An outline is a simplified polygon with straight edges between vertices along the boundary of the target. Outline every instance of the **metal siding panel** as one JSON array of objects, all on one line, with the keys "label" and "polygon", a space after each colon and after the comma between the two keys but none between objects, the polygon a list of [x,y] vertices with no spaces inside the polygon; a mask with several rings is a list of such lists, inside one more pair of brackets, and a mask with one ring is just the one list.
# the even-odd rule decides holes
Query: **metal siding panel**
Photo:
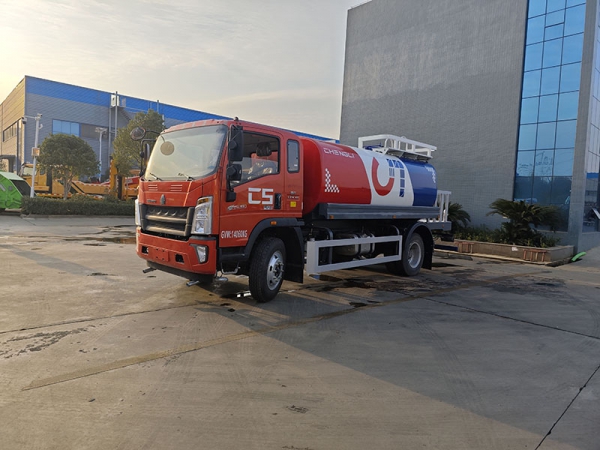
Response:
[{"label": "metal siding panel", "polygon": [[388,133],[406,136],[438,147],[431,164],[437,169],[439,189],[452,191],[452,201],[461,203],[476,223],[495,225],[502,219],[486,216],[491,202],[500,197],[512,198],[522,74],[527,1],[518,0],[466,0],[459,2],[452,0],[375,0],[348,11],[348,22],[340,142],[355,146],[359,136]]}]

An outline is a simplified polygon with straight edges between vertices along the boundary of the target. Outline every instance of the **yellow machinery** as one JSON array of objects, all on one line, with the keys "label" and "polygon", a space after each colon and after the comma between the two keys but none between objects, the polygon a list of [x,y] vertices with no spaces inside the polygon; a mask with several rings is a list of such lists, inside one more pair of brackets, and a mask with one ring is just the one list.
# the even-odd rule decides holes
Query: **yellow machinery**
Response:
[{"label": "yellow machinery", "polygon": [[[139,181],[139,177],[124,177],[118,174],[111,160],[109,181],[102,183],[88,183],[76,179],[72,182],[70,194],[81,194],[99,197],[107,196],[113,194],[122,200],[133,199],[137,198],[137,190]],[[59,181],[55,180],[43,170],[36,169],[35,186],[35,192],[37,196],[62,198],[64,194],[64,187]],[[21,177],[31,186],[31,179],[34,165],[27,163],[23,165],[21,172]]]}]

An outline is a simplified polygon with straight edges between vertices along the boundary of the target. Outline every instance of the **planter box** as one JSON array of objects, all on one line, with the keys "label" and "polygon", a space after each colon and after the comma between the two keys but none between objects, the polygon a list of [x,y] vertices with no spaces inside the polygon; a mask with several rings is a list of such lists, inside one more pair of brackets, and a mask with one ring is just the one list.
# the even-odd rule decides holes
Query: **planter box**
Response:
[{"label": "planter box", "polygon": [[549,263],[560,261],[573,256],[574,250],[574,246],[560,246],[545,248],[532,247],[474,241],[462,240],[455,240],[454,244],[456,244],[458,253],[476,254],[500,257],[509,258],[530,262]]}]

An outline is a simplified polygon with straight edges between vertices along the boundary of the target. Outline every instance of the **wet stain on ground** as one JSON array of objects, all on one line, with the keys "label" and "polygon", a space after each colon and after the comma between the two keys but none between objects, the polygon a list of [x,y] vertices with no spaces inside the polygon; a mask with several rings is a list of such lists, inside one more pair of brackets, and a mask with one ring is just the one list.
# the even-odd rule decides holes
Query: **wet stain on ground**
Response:
[{"label": "wet stain on ground", "polygon": [[367,306],[367,303],[357,302],[349,302],[350,305],[356,308]]},{"label": "wet stain on ground", "polygon": [[310,275],[311,278],[321,281],[336,282],[344,281],[344,279],[326,274],[317,274],[313,275]]},{"label": "wet stain on ground", "polygon": [[437,268],[452,267],[456,267],[456,265],[442,262],[434,262],[433,264],[432,262],[432,267]]},{"label": "wet stain on ground", "polygon": [[535,291],[536,295],[557,296],[564,297],[565,293],[564,289],[565,285],[563,281],[547,282],[543,281],[539,282],[531,283],[531,280],[515,279],[508,279],[491,285],[491,288],[499,292],[506,293],[510,293],[518,295],[528,295]]},{"label": "wet stain on ground", "polygon": [[[130,244],[136,244],[136,236],[121,236],[119,237],[86,237],[66,238],[62,241],[71,242],[87,242],[83,245],[94,246],[101,246],[106,245],[102,243]],[[90,242],[87,241],[93,241],[95,242]]]},{"label": "wet stain on ground", "polygon": [[[72,330],[64,331],[59,331],[51,333],[39,333],[35,334],[15,337],[4,342],[0,343],[0,356],[2,356],[6,359],[24,354],[41,351],[60,341],[62,339],[70,335],[78,334],[87,331],[89,328],[80,328]],[[16,343],[26,343],[27,341],[31,341],[22,348],[18,349],[11,348]]]},{"label": "wet stain on ground", "polygon": [[308,412],[308,408],[303,407],[294,405],[292,405],[287,407],[287,409],[291,411],[304,414],[304,413]]}]

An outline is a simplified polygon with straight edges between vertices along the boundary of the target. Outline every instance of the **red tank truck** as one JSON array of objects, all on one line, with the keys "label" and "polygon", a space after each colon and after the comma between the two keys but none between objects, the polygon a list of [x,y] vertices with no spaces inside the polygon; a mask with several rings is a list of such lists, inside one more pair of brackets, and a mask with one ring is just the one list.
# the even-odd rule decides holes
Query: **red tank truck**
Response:
[{"label": "red tank truck", "polygon": [[[438,194],[435,170],[428,162],[435,147],[391,135],[380,135],[359,139],[359,148],[303,137],[289,131],[236,119],[230,120],[209,120],[177,125],[161,133],[156,140],[141,179],[136,204],[137,254],[148,262],[148,271],[157,269],[187,278],[190,285],[208,282],[228,274],[248,274],[251,295],[259,302],[269,301],[277,295],[284,280],[302,282],[304,273],[317,274],[326,271],[382,263],[394,274],[415,276],[422,267],[431,268],[433,249],[432,228],[449,229],[446,215],[449,193]],[[143,140],[145,130],[137,129],[136,140]]]}]

